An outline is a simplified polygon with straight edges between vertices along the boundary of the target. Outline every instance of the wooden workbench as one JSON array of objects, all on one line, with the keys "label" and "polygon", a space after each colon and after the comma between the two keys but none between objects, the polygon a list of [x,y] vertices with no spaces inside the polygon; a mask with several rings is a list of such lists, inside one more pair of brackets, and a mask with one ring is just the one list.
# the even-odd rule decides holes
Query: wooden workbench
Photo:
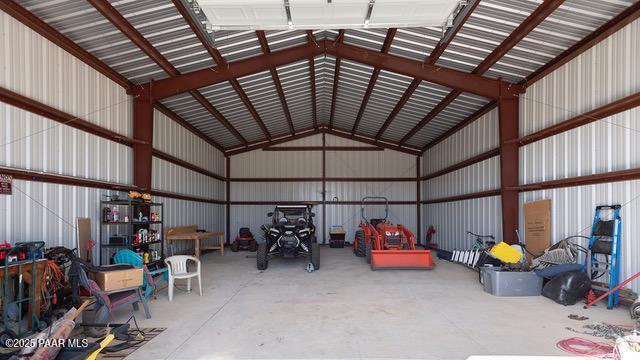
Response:
[{"label": "wooden workbench", "polygon": [[[42,304],[41,291],[42,275],[46,265],[46,259],[40,259],[36,261],[35,288],[35,308],[38,313],[34,315],[39,318]],[[32,281],[32,263],[30,259],[27,263],[22,263],[22,278],[26,285],[30,288]],[[10,263],[8,267],[8,273],[10,277],[18,277],[19,265]],[[5,266],[0,266],[0,289],[4,290],[4,278],[6,269]],[[31,329],[33,316],[32,315],[32,309],[31,304],[28,304],[28,328]],[[0,292],[0,299],[4,295]]]},{"label": "wooden workbench", "polygon": [[[200,259],[201,250],[220,250],[221,255],[224,256],[224,232],[197,232],[197,226],[188,226],[186,227],[178,227],[167,229],[165,236],[165,242],[166,246],[170,246],[174,241],[190,241],[194,242],[195,256]],[[201,242],[203,239],[214,238],[217,237],[219,240],[219,246],[202,246]]]}]

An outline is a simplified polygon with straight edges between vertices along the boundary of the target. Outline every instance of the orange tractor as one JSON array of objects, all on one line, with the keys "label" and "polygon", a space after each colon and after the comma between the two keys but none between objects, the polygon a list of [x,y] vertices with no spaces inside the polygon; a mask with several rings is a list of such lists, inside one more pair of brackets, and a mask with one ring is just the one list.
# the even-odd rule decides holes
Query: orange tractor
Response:
[{"label": "orange tractor", "polygon": [[[357,231],[353,245],[356,256],[365,257],[373,270],[380,269],[433,269],[435,264],[429,250],[416,250],[414,236],[410,230],[399,224],[395,226],[387,220],[389,212],[388,198],[382,197],[366,197],[362,199],[361,212],[362,221],[359,225],[360,230]],[[381,219],[367,219],[365,211],[365,204],[367,200],[384,200],[385,216]]]}]

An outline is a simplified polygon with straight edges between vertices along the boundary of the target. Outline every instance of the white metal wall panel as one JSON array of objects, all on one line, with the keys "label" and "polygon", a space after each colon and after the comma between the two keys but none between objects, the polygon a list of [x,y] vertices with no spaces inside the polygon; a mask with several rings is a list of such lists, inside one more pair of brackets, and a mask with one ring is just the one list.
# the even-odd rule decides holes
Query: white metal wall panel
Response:
[{"label": "white metal wall panel", "polygon": [[[98,239],[100,213],[101,215],[100,201],[104,199],[103,195],[115,192],[105,190],[18,180],[14,180],[13,184],[14,188],[13,195],[0,197],[0,237],[12,243],[23,241],[33,241],[44,240],[47,246],[64,246],[68,248],[77,248],[76,225],[76,217],[88,217],[92,219],[91,233],[94,239]],[[93,255],[98,255],[96,250]]]},{"label": "white metal wall panel", "polygon": [[[580,234],[588,236],[591,228],[595,207],[599,205],[606,205],[619,204],[623,205],[621,215],[623,224],[622,237],[622,257],[621,278],[626,278],[640,271],[640,246],[636,240],[640,235],[640,229],[638,225],[640,221],[640,180],[631,181],[538,191],[524,193],[520,194],[520,203],[521,207],[525,202],[551,198],[552,213],[551,230],[551,238],[553,243],[572,235]],[[637,292],[640,288],[639,282],[632,282],[632,289]],[[520,227],[523,228],[523,215],[521,211]]]},{"label": "white metal wall panel", "polygon": [[0,16],[0,48],[11,50],[0,53],[0,86],[8,89],[123,135],[132,136],[132,97],[128,96],[124,89],[106,77],[16,20],[4,12]]},{"label": "white metal wall panel", "polygon": [[640,167],[640,108],[635,108],[607,118],[545,139],[520,148],[520,178],[522,183],[530,183],[627,169]]},{"label": "white metal wall panel", "polygon": [[231,178],[246,178],[251,177],[255,178],[282,177],[322,177],[322,154],[318,151],[290,152],[276,152],[256,150],[231,157]]},{"label": "white metal wall panel", "polygon": [[425,160],[422,174],[429,174],[447,167],[487,151],[495,148],[499,146],[498,130],[498,110],[494,109],[480,118],[427,151],[424,155]]},{"label": "white metal wall panel", "polygon": [[[163,225],[167,227],[197,225],[199,229],[203,229],[211,231],[225,231],[225,205],[197,202],[175,199],[159,197],[155,197],[154,201],[162,202],[164,206]],[[188,242],[182,241],[176,243],[174,248],[176,252],[184,252],[194,246]],[[218,238],[214,239],[208,239],[203,242],[207,245],[218,245]]]},{"label": "white metal wall panel", "polygon": [[231,182],[231,199],[234,201],[322,201],[322,182],[263,182],[259,183],[251,182]]},{"label": "white metal wall panel", "polygon": [[359,201],[364,197],[368,196],[385,197],[393,201],[416,201],[416,189],[415,182],[327,182],[326,186],[327,196],[327,201],[339,201]]},{"label": "white metal wall panel", "polygon": [[224,182],[182,167],[158,158],[154,157],[152,165],[152,188],[159,190],[188,195],[209,199],[224,200],[225,186]]},{"label": "white metal wall panel", "polygon": [[528,88],[525,94],[520,95],[520,134],[527,135],[629,95],[640,92],[640,69],[637,62],[640,57],[640,20],[636,20],[622,29]]},{"label": "white metal wall panel", "polygon": [[222,176],[224,176],[225,159],[223,154],[217,149],[179,124],[158,111],[154,109],[154,133],[153,144],[154,148],[169,154]]},{"label": "white metal wall panel", "polygon": [[84,132],[12,106],[0,102],[0,126],[3,130],[0,134],[0,165],[10,167],[91,179],[128,184],[132,182],[132,149],[127,146]]},{"label": "white metal wall panel", "polygon": [[382,151],[352,151],[348,152],[330,151],[326,153],[327,173],[327,177],[411,177],[416,175],[416,157],[390,150]]},{"label": "white metal wall panel", "polygon": [[435,227],[436,232],[432,240],[445,250],[468,249],[472,247],[474,239],[467,235],[466,230],[483,235],[494,235],[499,242],[502,238],[501,207],[500,196],[491,197],[425,205],[422,209],[424,221],[422,225],[424,229],[431,225]]},{"label": "white metal wall panel", "polygon": [[500,171],[499,156],[497,156],[458,170],[423,182],[424,186],[424,193],[423,198],[428,200],[483,191],[500,189]]}]

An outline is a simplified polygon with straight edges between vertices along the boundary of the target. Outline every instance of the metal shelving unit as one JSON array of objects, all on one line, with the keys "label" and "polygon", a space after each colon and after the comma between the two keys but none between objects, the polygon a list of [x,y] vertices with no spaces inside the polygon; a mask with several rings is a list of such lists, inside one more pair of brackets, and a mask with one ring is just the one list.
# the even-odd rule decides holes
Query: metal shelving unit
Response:
[{"label": "metal shelving unit", "polygon": [[[161,220],[165,217],[163,203],[147,202],[131,200],[117,200],[115,201],[101,201],[101,209],[117,207],[120,212],[120,220],[128,216],[128,221],[121,220],[116,222],[110,221],[105,221],[103,213],[101,214],[100,229],[98,247],[99,245],[99,265],[109,264],[111,258],[114,253],[121,249],[130,249],[134,251],[139,249],[148,250],[156,250],[160,254],[160,258],[164,259],[164,228],[163,221],[139,221],[137,216],[141,213],[148,217],[152,211],[159,211]],[[135,244],[136,235],[140,229],[155,230],[160,237],[159,240],[144,242]],[[116,236],[127,238],[127,243],[123,244],[111,244],[109,239]],[[109,229],[115,229],[114,234]]]}]

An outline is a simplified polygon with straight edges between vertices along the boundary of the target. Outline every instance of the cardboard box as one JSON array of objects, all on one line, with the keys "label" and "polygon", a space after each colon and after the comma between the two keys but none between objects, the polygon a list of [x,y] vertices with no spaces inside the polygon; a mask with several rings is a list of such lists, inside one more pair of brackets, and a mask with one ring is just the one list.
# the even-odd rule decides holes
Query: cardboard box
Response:
[{"label": "cardboard box", "polygon": [[140,286],[143,284],[143,268],[135,268],[133,269],[98,272],[94,273],[94,280],[103,291],[109,291]]},{"label": "cardboard box", "polygon": [[[541,200],[526,203],[524,204],[525,242],[528,252],[535,254],[540,254],[550,246],[551,226],[551,200]],[[527,258],[530,260],[531,256],[527,254]]]}]

